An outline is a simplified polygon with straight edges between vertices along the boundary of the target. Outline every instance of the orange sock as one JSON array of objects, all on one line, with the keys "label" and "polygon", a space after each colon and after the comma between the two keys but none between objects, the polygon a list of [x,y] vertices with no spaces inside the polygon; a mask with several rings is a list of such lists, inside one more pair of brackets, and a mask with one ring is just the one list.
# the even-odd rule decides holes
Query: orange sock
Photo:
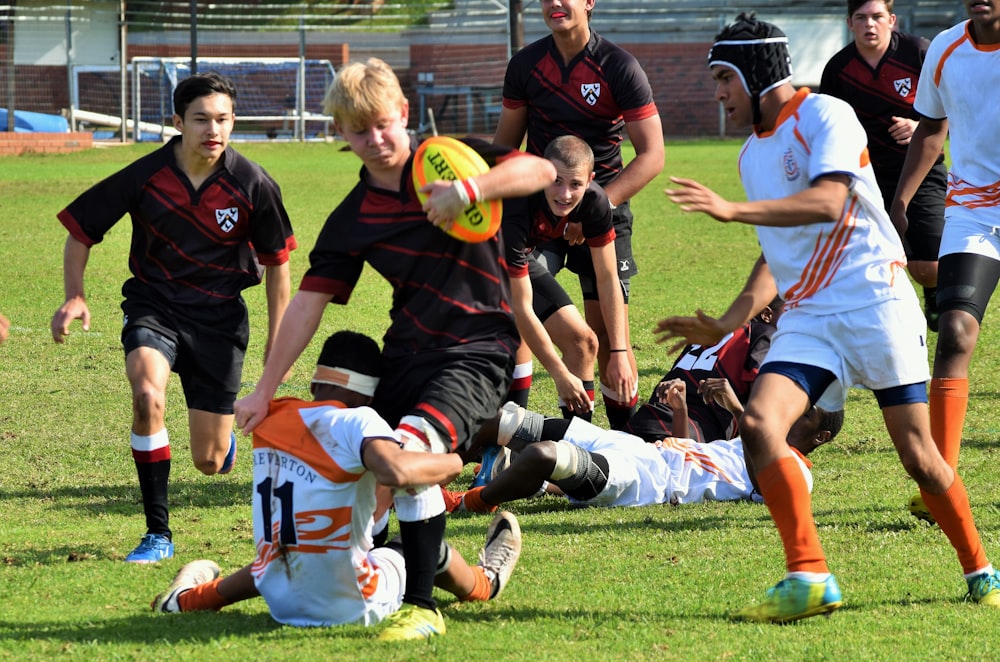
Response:
[{"label": "orange sock", "polygon": [[217,587],[224,578],[220,577],[210,582],[198,585],[178,596],[178,603],[182,612],[195,611],[217,611],[231,603],[221,596]]},{"label": "orange sock", "polygon": [[956,471],[953,483],[944,493],[936,495],[931,494],[922,489],[920,491],[925,504],[955,549],[965,574],[971,573],[986,567],[989,563],[982,545],[971,511],[967,493],[963,482]]},{"label": "orange sock", "polygon": [[464,494],[463,499],[465,510],[470,512],[489,513],[496,511],[498,505],[489,504],[482,499],[481,494],[485,486],[481,486],[469,490]]},{"label": "orange sock", "polygon": [[804,572],[825,573],[829,572],[818,537],[811,508],[811,496],[801,470],[794,456],[788,456],[771,463],[758,472],[757,477],[760,491],[782,538],[786,559],[787,572]]},{"label": "orange sock", "polygon": [[489,601],[493,589],[491,580],[487,576],[484,569],[480,566],[472,566],[471,569],[475,576],[475,586],[470,593],[465,596],[460,598],[461,601]]},{"label": "orange sock", "polygon": [[939,450],[946,461],[953,468],[957,467],[968,400],[968,378],[932,378],[929,392],[929,404],[932,435]]}]

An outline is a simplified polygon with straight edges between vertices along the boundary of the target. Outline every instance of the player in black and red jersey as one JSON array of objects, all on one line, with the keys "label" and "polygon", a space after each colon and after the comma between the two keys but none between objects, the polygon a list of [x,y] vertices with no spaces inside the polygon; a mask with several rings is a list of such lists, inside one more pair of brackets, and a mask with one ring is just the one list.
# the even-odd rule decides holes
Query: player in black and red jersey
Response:
[{"label": "player in black and red jersey", "polygon": [[[748,323],[726,335],[715,345],[686,345],[679,357],[654,390],[647,403],[641,406],[627,423],[624,430],[651,443],[668,436],[688,437],[703,443],[733,438],[739,434],[738,423],[732,411],[739,411],[746,402],[760,365],[768,351],[777,320],[781,313],[782,303],[777,297]],[[677,380],[684,383],[687,407],[687,430],[675,429],[674,410],[668,403],[667,392]],[[724,398],[734,395],[740,403],[727,403]],[[729,384],[731,391],[724,388],[724,382]]]},{"label": "player in black and red jersey", "polygon": [[[867,134],[869,151],[886,209],[890,209],[912,134],[920,116],[913,109],[920,72],[929,44],[924,38],[895,31],[894,0],[847,0],[848,26],[855,39],[830,59],[823,72],[820,92],[843,99],[853,107]],[[943,228],[947,172],[942,153],[920,186],[908,208],[909,226],[903,238],[910,274],[924,289],[925,315],[931,329],[937,331],[936,285],[938,256]]]},{"label": "player in black and red jersey", "polygon": [[[576,416],[590,420],[594,395],[594,362],[597,352],[597,337],[582,318],[568,295],[550,272],[539,264],[532,250],[538,243],[561,238],[569,223],[579,223],[593,263],[602,314],[612,344],[619,348],[628,342],[623,297],[617,276],[612,213],[603,189],[594,180],[592,149],[579,137],[564,135],[550,142],[543,155],[557,167],[556,182],[527,198],[506,201],[502,227],[516,318],[524,343],[518,354],[515,383],[510,399],[525,407],[531,375],[531,352],[535,355],[556,382],[561,408],[565,417]],[[625,353],[617,351],[608,365],[607,381],[620,386],[615,399],[628,399],[634,388],[633,375]],[[554,352],[553,343],[562,350],[562,359]]]},{"label": "player in black and red jersey", "polygon": [[[429,199],[421,206],[412,179],[414,146],[406,129],[409,107],[393,70],[375,57],[364,63],[350,63],[340,70],[324,101],[325,109],[333,116],[337,130],[363,162],[359,183],[329,216],[310,255],[310,266],[284,317],[275,346],[254,392],[236,403],[237,424],[249,433],[268,413],[268,405],[282,377],[313,337],[328,303],[347,304],[366,263],[393,285],[391,324],[383,339],[384,371],[394,377],[380,381],[371,406],[395,427],[409,450],[448,452],[465,449],[483,422],[494,419],[511,382],[514,354],[520,340],[510,306],[509,284],[499,235],[481,243],[465,243],[446,234],[437,225],[452,221],[470,201],[525,196],[553,182],[556,168],[547,160],[479,140],[474,145],[493,167],[483,175],[456,182],[435,182],[425,187]],[[397,490],[394,499],[407,569],[404,608],[389,617],[388,627],[379,635],[382,640],[422,639],[445,633],[445,623],[431,594],[445,528],[444,501],[438,488]]]},{"label": "player in black and red jersey", "polygon": [[287,254],[297,246],[278,186],[261,167],[237,153],[228,144],[233,125],[236,91],[231,82],[215,73],[194,75],[180,82],[174,92],[174,125],[182,135],[90,188],[57,215],[69,232],[64,253],[65,302],[56,312],[51,323],[54,341],[64,343],[72,321],[78,319],[89,330],[90,316],[84,289],[84,273],[90,250],[127,213],[133,222],[129,265],[133,276],[122,285],[124,324],[121,334],[133,404],[131,444],[146,516],[147,534],[125,561],[149,564],[174,555],[168,520],[168,484],[171,456],[164,416],[167,381],[172,370],[180,375],[189,415],[191,453],[195,466],[205,474],[227,473],[235,462],[236,440],[233,431],[233,405],[238,391],[249,332],[247,309],[240,295],[243,289],[261,282],[261,264],[265,273],[269,320],[266,356],[291,293]]},{"label": "player in black and red jersey", "polygon": [[[596,182],[603,187],[614,211],[618,276],[621,280],[627,317],[630,278],[638,272],[631,251],[632,218],[628,201],[661,172],[664,162],[664,145],[661,122],[647,77],[635,57],[590,30],[589,20],[596,0],[540,0],[543,17],[552,33],[517,52],[508,63],[503,92],[503,106],[494,142],[517,148],[527,136],[527,152],[541,155],[551,140],[560,135],[576,135],[588,143],[595,153]],[[611,350],[624,350],[635,378],[636,369],[630,341],[623,346],[611,345],[598,299],[591,256],[578,227],[571,225],[564,238],[538,246],[539,261],[555,275],[564,265],[579,276],[587,321],[597,334],[600,343],[598,357],[602,390],[610,424],[619,428],[628,419],[637,400],[635,391],[625,402],[615,398],[622,385],[609,382],[607,368]],[[635,150],[636,157],[624,166],[620,147],[626,132]]]}]

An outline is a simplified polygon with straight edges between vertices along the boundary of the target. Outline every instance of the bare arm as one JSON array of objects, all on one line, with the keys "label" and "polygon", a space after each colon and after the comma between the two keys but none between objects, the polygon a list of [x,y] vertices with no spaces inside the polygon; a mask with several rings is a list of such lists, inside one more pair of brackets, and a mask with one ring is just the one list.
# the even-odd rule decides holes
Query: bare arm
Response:
[{"label": "bare arm", "polygon": [[527,107],[513,109],[502,107],[497,129],[493,141],[494,143],[515,149],[520,149],[527,129]]},{"label": "bare arm", "polygon": [[280,322],[288,305],[290,297],[290,271],[288,261],[283,264],[267,266],[265,268],[265,286],[268,309],[268,332],[264,358],[266,363],[274,341],[277,335]]},{"label": "bare arm", "polygon": [[[616,268],[617,262],[614,242],[591,250],[592,261],[594,265],[598,291],[600,309],[608,335],[609,349],[629,349],[630,341],[624,307],[624,299]],[[629,358],[629,352],[614,352],[609,354],[606,381],[607,386],[615,388],[617,399],[621,402],[629,402],[636,387],[636,376],[633,372]]]},{"label": "bare arm", "polygon": [[383,438],[371,438],[365,440],[362,452],[363,461],[365,465],[374,475],[379,484],[392,488],[402,488],[447,483],[455,479],[463,470],[463,463],[458,454],[450,453],[444,454],[406,451],[401,448],[396,440]]},{"label": "bare arm", "polygon": [[916,191],[935,163],[943,148],[948,132],[948,121],[923,118],[918,124],[912,135],[891,207],[890,215],[894,225],[901,236],[906,232],[908,225],[906,209]]},{"label": "bare arm", "polygon": [[590,400],[581,380],[570,372],[561,358],[557,353],[549,335],[535,313],[532,306],[532,290],[529,276],[511,278],[512,305],[519,333],[534,355],[554,379],[560,399],[573,411],[584,412],[590,410]]},{"label": "bare arm", "polygon": [[835,221],[841,217],[849,192],[850,179],[847,175],[831,174],[817,178],[809,188],[789,196],[777,199],[736,202],[727,201],[707,187],[693,180],[676,177],[669,178],[679,188],[667,189],[665,194],[685,212],[702,212],[722,222],[736,222],[753,225],[776,227],[788,227]]},{"label": "bare arm", "polygon": [[86,302],[84,286],[84,273],[89,258],[90,248],[73,237],[68,235],[64,249],[64,289],[65,299],[63,304],[55,313],[51,322],[51,331],[54,341],[62,344],[69,333],[69,326],[73,320],[80,319],[84,330],[90,330],[90,313]]},{"label": "bare arm", "polygon": [[718,319],[710,317],[700,310],[696,311],[696,317],[671,317],[660,321],[654,330],[659,336],[656,341],[660,343],[677,339],[681,339],[671,347],[671,351],[677,351],[687,344],[713,345],[718,342],[728,333],[747,323],[774,299],[777,294],[777,288],[764,256],[760,255],[743,289],[723,315]]},{"label": "bare arm", "polygon": [[686,383],[680,379],[673,379],[659,384],[656,391],[661,402],[670,406],[672,413],[671,432],[674,437],[687,437],[689,432],[689,418],[686,397]]},{"label": "bare arm", "polygon": [[665,150],[660,116],[656,114],[640,121],[626,122],[625,126],[636,153],[635,158],[628,163],[617,177],[604,188],[612,204],[616,205],[631,199],[661,172],[664,166]]},{"label": "bare arm", "polygon": [[236,424],[246,435],[267,416],[269,404],[282,379],[311,340],[321,320],[326,304],[332,299],[329,294],[299,290],[288,305],[280,324],[260,380],[252,393],[236,401],[234,407]]}]

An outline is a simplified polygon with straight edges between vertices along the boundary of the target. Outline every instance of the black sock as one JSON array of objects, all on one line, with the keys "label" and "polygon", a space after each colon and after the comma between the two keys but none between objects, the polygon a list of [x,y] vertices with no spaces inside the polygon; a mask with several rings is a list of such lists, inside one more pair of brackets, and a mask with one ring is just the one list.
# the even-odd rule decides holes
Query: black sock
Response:
[{"label": "black sock", "polygon": [[171,459],[150,463],[135,462],[146,521],[147,533],[165,535],[170,539],[172,534],[169,528],[168,489],[168,484],[171,465]]},{"label": "black sock", "polygon": [[407,576],[403,601],[423,608],[436,609],[436,602],[433,597],[433,588],[441,547],[446,525],[446,515],[443,513],[429,519],[416,522],[399,522]]}]

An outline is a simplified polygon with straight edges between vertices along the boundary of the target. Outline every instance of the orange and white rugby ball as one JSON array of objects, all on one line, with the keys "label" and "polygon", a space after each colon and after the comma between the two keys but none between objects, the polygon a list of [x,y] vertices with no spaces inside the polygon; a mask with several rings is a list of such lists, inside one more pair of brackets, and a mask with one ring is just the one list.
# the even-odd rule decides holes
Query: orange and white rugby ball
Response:
[{"label": "orange and white rugby ball", "polygon": [[[426,201],[427,195],[420,192],[420,188],[429,182],[441,180],[451,181],[462,180],[486,173],[490,169],[483,158],[470,146],[458,140],[444,136],[433,136],[422,142],[415,152],[412,175],[421,202]],[[472,243],[485,241],[493,237],[499,229],[502,217],[502,202],[498,200],[479,201],[469,205],[455,220],[446,232],[457,239]]]}]

